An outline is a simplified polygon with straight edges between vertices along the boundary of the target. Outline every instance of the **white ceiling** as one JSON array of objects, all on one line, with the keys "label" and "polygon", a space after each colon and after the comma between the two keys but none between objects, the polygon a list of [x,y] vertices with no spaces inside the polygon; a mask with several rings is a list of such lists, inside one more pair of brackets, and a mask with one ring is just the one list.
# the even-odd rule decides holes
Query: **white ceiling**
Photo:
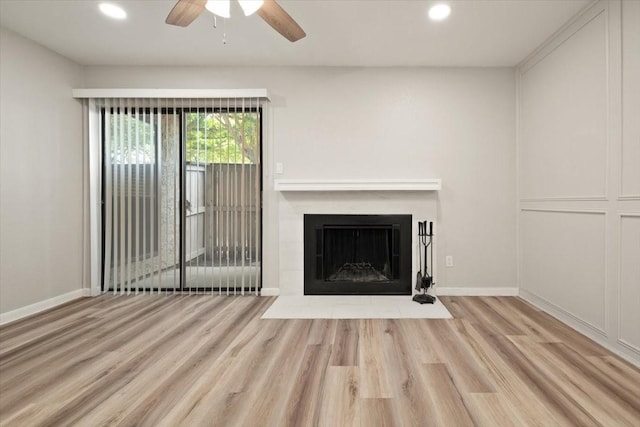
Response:
[{"label": "white ceiling", "polygon": [[[376,0],[277,0],[304,29],[308,37],[292,44],[270,28],[257,16],[244,17],[237,4],[232,7],[232,19],[218,21],[218,29],[213,29],[213,15],[205,12],[185,29],[164,24],[166,16],[174,4],[175,0],[109,0],[124,7],[128,14],[126,21],[114,21],[103,16],[98,10],[98,0],[0,0],[0,24],[81,64],[88,65],[169,65],[364,66],[515,66],[591,0],[461,0],[447,1],[452,7],[451,17],[443,22],[432,22],[427,17],[427,8],[434,1]],[[226,32],[227,44],[221,42]]]}]

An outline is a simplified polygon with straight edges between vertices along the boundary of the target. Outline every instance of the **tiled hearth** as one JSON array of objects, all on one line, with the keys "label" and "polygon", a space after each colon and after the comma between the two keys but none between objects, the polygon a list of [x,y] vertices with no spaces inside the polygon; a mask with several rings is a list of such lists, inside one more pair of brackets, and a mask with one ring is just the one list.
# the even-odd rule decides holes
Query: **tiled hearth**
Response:
[{"label": "tiled hearth", "polygon": [[411,296],[323,296],[280,296],[265,313],[262,318],[289,319],[293,318],[308,319],[351,319],[384,318],[388,319],[411,318],[447,319],[452,317],[444,305],[438,300],[433,304],[419,304],[411,300]]}]

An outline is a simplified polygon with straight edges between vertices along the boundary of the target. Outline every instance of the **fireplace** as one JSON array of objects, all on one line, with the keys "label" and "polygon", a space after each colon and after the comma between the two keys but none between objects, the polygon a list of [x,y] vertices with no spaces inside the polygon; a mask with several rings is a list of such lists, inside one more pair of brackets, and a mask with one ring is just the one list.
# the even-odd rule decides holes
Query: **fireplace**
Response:
[{"label": "fireplace", "polygon": [[326,215],[304,214],[304,295],[343,294],[380,295],[411,295],[411,215]]}]

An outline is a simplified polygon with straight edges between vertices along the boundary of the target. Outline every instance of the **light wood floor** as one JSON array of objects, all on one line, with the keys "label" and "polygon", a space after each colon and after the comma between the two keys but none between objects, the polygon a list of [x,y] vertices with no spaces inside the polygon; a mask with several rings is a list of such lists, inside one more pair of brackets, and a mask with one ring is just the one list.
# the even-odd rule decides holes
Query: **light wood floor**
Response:
[{"label": "light wood floor", "polygon": [[113,425],[324,426],[488,426],[567,425],[640,426],[640,371],[537,309],[514,297],[455,297],[441,298],[455,317],[451,320],[260,320],[273,298],[188,296],[105,296],[80,300],[49,312],[0,328],[0,424],[15,426]]}]

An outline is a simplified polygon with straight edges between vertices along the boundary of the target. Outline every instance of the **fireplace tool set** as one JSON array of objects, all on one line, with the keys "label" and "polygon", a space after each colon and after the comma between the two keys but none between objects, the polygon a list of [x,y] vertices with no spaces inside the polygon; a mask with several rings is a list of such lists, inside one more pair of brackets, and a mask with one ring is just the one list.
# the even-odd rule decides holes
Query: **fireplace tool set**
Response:
[{"label": "fireplace tool set", "polygon": [[[418,292],[422,290],[422,294],[418,294],[413,297],[413,301],[423,304],[427,303],[432,305],[435,301],[437,297],[427,294],[428,289],[435,285],[432,274],[433,272],[433,249],[432,245],[433,241],[433,222],[428,222],[428,232],[427,230],[427,221],[418,222],[418,236],[419,258],[420,269],[417,274],[415,288]],[[427,251],[430,255],[430,263],[427,262]],[[429,263],[431,266],[431,274],[429,271]],[[424,250],[424,257],[421,255]]]}]

